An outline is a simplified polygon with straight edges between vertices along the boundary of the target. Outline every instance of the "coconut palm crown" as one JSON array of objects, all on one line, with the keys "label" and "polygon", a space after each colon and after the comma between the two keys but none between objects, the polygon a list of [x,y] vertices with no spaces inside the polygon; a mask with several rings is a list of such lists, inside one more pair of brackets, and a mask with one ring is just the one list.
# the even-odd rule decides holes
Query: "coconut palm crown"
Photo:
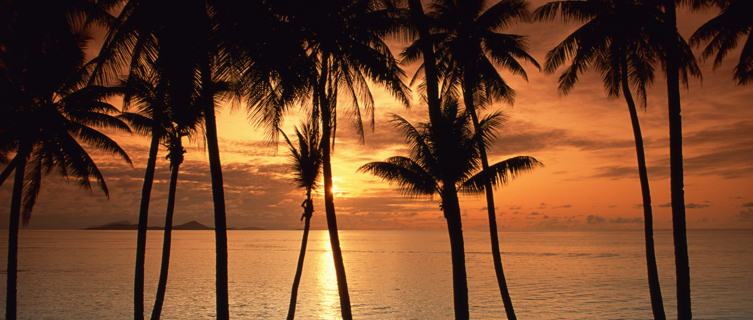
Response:
[{"label": "coconut palm crown", "polygon": [[304,124],[294,130],[298,140],[298,147],[295,146],[287,136],[282,132],[284,139],[288,146],[291,159],[290,163],[293,174],[293,180],[297,183],[298,187],[308,190],[315,190],[319,185],[318,181],[321,171],[322,162],[321,155],[321,151],[319,147],[319,134],[315,124]]},{"label": "coconut palm crown", "polygon": [[648,33],[643,31],[647,26],[655,23],[658,12],[655,7],[646,6],[636,1],[614,0],[603,0],[572,3],[552,2],[541,7],[534,12],[535,17],[540,20],[551,19],[558,13],[566,20],[573,19],[580,19],[585,23],[547,54],[546,71],[553,72],[565,62],[571,62],[559,78],[559,90],[567,94],[574,86],[582,73],[593,68],[601,73],[603,85],[609,96],[624,96],[627,104],[633,128],[643,200],[647,271],[652,309],[655,319],[665,319],[665,315],[654,250],[653,233],[653,217],[649,182],[647,172],[642,135],[635,104],[631,91],[631,85],[637,94],[643,106],[646,106],[646,88],[654,80],[654,68],[658,54]]},{"label": "coconut palm crown", "polygon": [[380,162],[371,162],[362,166],[358,171],[371,173],[385,180],[396,184],[405,195],[414,197],[439,195],[441,199],[441,207],[447,222],[451,247],[454,306],[456,319],[468,319],[469,315],[467,286],[461,216],[458,198],[458,190],[475,193],[481,192],[488,183],[495,185],[502,184],[524,171],[528,171],[541,164],[532,157],[521,156],[499,162],[480,172],[481,163],[479,156],[478,139],[488,145],[495,137],[494,128],[501,124],[501,114],[495,113],[482,119],[480,123],[481,130],[473,131],[468,113],[460,111],[456,100],[448,98],[444,103],[437,123],[423,123],[416,127],[402,117],[394,116],[393,124],[402,131],[409,146],[409,156],[394,156]]},{"label": "coconut palm crown", "polygon": [[520,174],[541,165],[535,158],[526,156],[515,157],[491,165],[488,171],[478,171],[481,166],[476,142],[477,136],[488,146],[496,137],[494,129],[502,123],[502,113],[494,113],[480,120],[481,129],[477,134],[471,128],[469,115],[460,109],[456,100],[446,100],[443,104],[439,134],[439,137],[432,138],[430,124],[424,123],[415,126],[402,117],[395,115],[392,122],[404,135],[410,151],[408,156],[393,156],[381,162],[371,162],[361,167],[358,171],[371,173],[387,181],[397,184],[404,195],[413,197],[438,195],[442,196],[446,187],[441,181],[455,181],[454,188],[463,192],[474,193],[481,192],[485,183],[489,181],[496,185],[501,185]]},{"label": "coconut palm crown", "polygon": [[312,197],[312,192],[318,185],[318,178],[321,172],[322,163],[319,136],[316,120],[310,123],[306,123],[295,129],[298,141],[297,149],[284,132],[280,131],[284,138],[289,148],[294,181],[305,190],[306,197],[301,206],[304,210],[301,218],[304,222],[304,226],[301,247],[297,266],[292,287],[287,319],[290,320],[294,319],[298,292],[305,256],[310,225],[310,220],[313,214],[314,209]]},{"label": "coconut palm crown", "polygon": [[723,60],[732,49],[736,47],[740,39],[745,39],[738,62],[734,69],[734,77],[738,84],[750,84],[753,80],[753,20],[751,16],[753,12],[753,2],[746,0],[713,0],[709,1],[702,1],[706,4],[711,4],[721,9],[719,15],[711,19],[696,30],[689,41],[695,45],[707,44],[702,54],[705,59],[714,56],[714,68],[720,66]]}]

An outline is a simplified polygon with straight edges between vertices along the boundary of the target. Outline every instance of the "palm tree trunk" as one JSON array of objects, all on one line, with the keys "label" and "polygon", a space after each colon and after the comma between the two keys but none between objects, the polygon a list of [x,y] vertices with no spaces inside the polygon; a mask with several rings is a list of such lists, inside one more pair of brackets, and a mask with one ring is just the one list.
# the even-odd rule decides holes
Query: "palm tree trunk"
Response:
[{"label": "palm tree trunk", "polygon": [[646,256],[648,279],[651,301],[652,310],[655,320],[662,320],[666,319],[658,274],[653,235],[653,218],[650,189],[647,171],[642,134],[634,100],[630,91],[629,82],[627,71],[627,63],[623,59],[622,64],[622,89],[624,97],[628,106],[635,141],[639,175],[642,195],[644,215],[644,233]]},{"label": "palm tree trunk", "polygon": [[684,320],[692,319],[690,285],[690,276],[686,229],[685,203],[684,196],[684,183],[682,141],[682,125],[679,83],[679,73],[678,54],[679,50],[675,36],[677,32],[675,5],[674,0],[665,0],[665,7],[667,18],[667,31],[672,37],[668,39],[669,49],[667,53],[666,66],[668,101],[670,148],[671,198],[675,262],[676,270],[677,302],[678,319]]},{"label": "palm tree trunk", "polygon": [[0,174],[0,186],[3,184],[5,180],[9,177],[10,173],[14,170],[17,165],[18,157],[16,156],[9,162],[4,170]]},{"label": "palm tree trunk", "polygon": [[154,305],[151,317],[152,320],[159,320],[161,316],[161,312],[164,301],[167,281],[171,246],[171,234],[173,223],[173,217],[175,201],[176,190],[180,163],[171,163],[171,172],[164,228],[161,267],[157,291]]},{"label": "palm tree trunk", "polygon": [[[304,219],[305,223],[303,233],[301,247],[299,255],[297,267],[292,287],[289,308],[287,316],[287,320],[291,320],[295,318],[295,313],[298,289],[300,282],[303,267],[307,244],[307,240],[310,227],[310,221],[313,208],[307,204],[304,209]],[[311,203],[311,191],[310,188],[307,192],[307,203]]]},{"label": "palm tree trunk", "polygon": [[326,216],[337,281],[340,300],[341,313],[344,320],[352,320],[351,307],[344,264],[341,251],[338,232],[332,188],[333,182],[332,180],[331,153],[332,112],[331,107],[325,94],[325,85],[328,71],[326,66],[328,57],[325,54],[322,59],[322,72],[316,94],[319,96],[319,104],[321,113],[322,129],[321,145],[322,151],[322,160],[325,194],[325,204]]},{"label": "palm tree trunk", "polygon": [[[491,182],[488,181],[484,186],[486,198],[493,263],[500,293],[505,307],[506,315],[509,320],[517,320],[514,310],[512,302],[507,285],[502,264],[500,250],[496,218],[494,198]],[[488,160],[484,144],[479,133],[481,129],[473,98],[473,86],[470,72],[464,72],[463,94],[466,110],[470,113],[475,131],[477,136],[477,143],[481,159],[483,171],[489,168]],[[465,70],[471,70],[469,67]]]},{"label": "palm tree trunk", "polygon": [[420,0],[409,0],[409,7],[412,23],[418,30],[420,40],[424,40],[421,44],[421,49],[423,57],[425,78],[430,121],[433,124],[438,124],[440,120],[441,108],[440,104],[438,78],[436,66],[436,59],[434,53],[433,44],[429,41],[430,35],[426,18],[424,14],[422,5]]},{"label": "palm tree trunk", "polygon": [[469,319],[468,290],[467,285],[467,279],[465,263],[464,242],[462,230],[461,216],[458,198],[454,185],[445,183],[442,198],[442,206],[447,223],[451,247],[452,270],[453,284],[454,310],[456,320],[464,320]]},{"label": "palm tree trunk", "polygon": [[211,73],[208,61],[204,61],[202,68],[202,84],[204,91],[206,101],[204,109],[207,145],[211,175],[212,191],[214,207],[215,238],[216,244],[216,300],[217,318],[223,320],[229,319],[228,274],[227,266],[228,262],[226,214],[225,206],[223,181],[218,142],[215,115],[215,110],[214,99],[212,89]]},{"label": "palm tree trunk", "polygon": [[10,219],[8,228],[9,232],[7,268],[6,303],[6,314],[5,318],[8,320],[15,320],[17,316],[17,277],[19,221],[24,179],[27,157],[31,147],[21,141],[16,158],[18,160],[16,164],[14,181],[9,218]]},{"label": "palm tree trunk", "polygon": [[[148,217],[148,213],[151,191],[153,182],[160,137],[159,127],[153,124],[149,153],[142,189],[137,231],[137,247],[134,280],[134,319],[139,320],[144,319],[144,278],[145,256]],[[153,116],[153,121],[157,124],[157,119]]]}]

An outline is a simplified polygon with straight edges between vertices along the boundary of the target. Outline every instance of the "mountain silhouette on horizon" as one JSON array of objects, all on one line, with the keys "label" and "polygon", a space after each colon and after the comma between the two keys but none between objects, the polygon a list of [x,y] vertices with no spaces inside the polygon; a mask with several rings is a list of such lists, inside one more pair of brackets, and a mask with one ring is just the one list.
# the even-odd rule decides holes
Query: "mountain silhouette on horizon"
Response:
[{"label": "mountain silhouette on horizon", "polygon": [[[119,221],[113,222],[98,226],[88,227],[84,229],[88,230],[137,230],[137,224],[133,224],[129,222],[124,220],[125,221]],[[173,226],[173,230],[213,230],[214,228],[203,224],[195,220],[191,220],[191,221],[178,225]],[[151,226],[147,228],[150,230],[162,230],[165,229],[161,226]]]}]

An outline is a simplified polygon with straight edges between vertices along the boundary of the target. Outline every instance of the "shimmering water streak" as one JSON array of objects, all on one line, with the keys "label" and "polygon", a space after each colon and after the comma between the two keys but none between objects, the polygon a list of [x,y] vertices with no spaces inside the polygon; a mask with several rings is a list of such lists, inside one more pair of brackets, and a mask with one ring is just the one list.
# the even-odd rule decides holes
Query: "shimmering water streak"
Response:
[{"label": "shimmering water streak", "polygon": [[[521,319],[647,319],[651,317],[644,262],[642,231],[620,232],[511,232],[502,234],[503,261],[516,310]],[[22,230],[20,243],[19,314],[22,319],[125,319],[131,316],[131,292],[135,231]],[[452,317],[449,246],[447,236],[443,231],[343,231],[341,235],[355,318],[361,319],[447,319]],[[239,319],[284,319],[300,241],[301,231],[230,231],[229,236],[230,305],[232,317]],[[753,231],[711,231],[691,230],[689,234],[694,319],[753,319]],[[175,231],[173,255],[163,315],[165,319],[198,319],[214,317],[213,233],[206,231]],[[312,231],[299,293],[297,315],[299,319],[333,319],[339,317],[337,289],[327,235],[325,231]],[[471,312],[475,319],[504,319],[504,311],[496,286],[486,233],[466,231],[466,243]],[[674,318],[673,262],[670,231],[659,231],[656,236],[658,260],[668,318]],[[147,256],[146,310],[151,310],[158,277],[161,231],[150,231]]]}]

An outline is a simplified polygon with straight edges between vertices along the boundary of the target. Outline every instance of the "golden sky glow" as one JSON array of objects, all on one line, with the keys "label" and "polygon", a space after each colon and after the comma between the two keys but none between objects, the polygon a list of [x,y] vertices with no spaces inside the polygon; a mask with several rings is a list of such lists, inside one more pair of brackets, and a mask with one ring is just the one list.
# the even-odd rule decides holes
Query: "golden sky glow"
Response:
[{"label": "golden sky glow", "polygon": [[[508,118],[490,154],[490,163],[518,155],[534,156],[546,165],[498,189],[495,193],[500,225],[503,230],[638,229],[642,227],[641,197],[631,128],[624,100],[607,98],[597,73],[586,74],[567,97],[556,91],[556,74],[539,73],[532,65],[525,65],[529,75],[529,82],[503,72],[503,76],[517,92],[515,105],[495,104],[488,110],[502,110]],[[712,70],[710,62],[702,62],[703,80],[692,80],[688,89],[682,91],[688,228],[753,228],[753,87],[739,87],[733,82],[731,69],[739,55],[739,49],[730,54],[720,68]],[[444,228],[444,222],[436,199],[412,199],[403,197],[391,186],[369,175],[356,172],[357,168],[368,162],[406,153],[402,138],[388,123],[392,113],[400,114],[414,123],[426,120],[426,108],[415,99],[411,109],[406,109],[377,86],[372,88],[376,101],[376,125],[374,131],[367,131],[364,144],[360,144],[345,114],[341,114],[333,159],[333,168],[338,221],[343,229],[394,228]],[[282,143],[276,148],[265,141],[263,133],[251,126],[242,105],[232,108],[227,103],[217,111],[229,227],[298,228],[304,191],[295,188],[287,171],[287,150]],[[107,157],[97,157],[111,188],[111,197],[108,201],[99,193],[90,194],[53,176],[46,180],[31,222],[32,227],[83,227],[123,220],[136,221],[141,181],[146,160],[147,138],[115,134],[116,138],[134,159],[134,168]],[[670,228],[668,128],[664,79],[659,73],[649,94],[647,110],[639,112],[645,142],[657,228]],[[211,225],[211,198],[207,160],[201,142],[192,141],[178,183],[175,218],[177,224],[194,219]],[[577,26],[554,23],[519,24],[510,31],[529,36],[530,53],[542,63],[545,53]],[[167,191],[168,167],[161,149],[150,214],[150,225],[161,225]],[[486,229],[485,201],[481,196],[466,195],[461,198],[464,226],[468,229]],[[680,14],[681,29],[686,37],[715,12]],[[312,225],[316,228],[324,226],[322,194],[318,193]],[[0,203],[8,207],[10,190],[7,182],[0,196]],[[289,120],[285,125],[290,134],[297,120]],[[531,1],[532,9],[546,1]]]}]

